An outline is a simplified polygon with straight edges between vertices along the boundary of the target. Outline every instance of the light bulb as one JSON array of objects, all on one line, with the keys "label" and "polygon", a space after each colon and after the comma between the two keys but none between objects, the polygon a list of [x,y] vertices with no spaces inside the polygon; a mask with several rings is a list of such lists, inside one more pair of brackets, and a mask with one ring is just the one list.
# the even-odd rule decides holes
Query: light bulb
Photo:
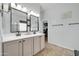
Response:
[{"label": "light bulb", "polygon": [[38,14],[33,11],[32,11],[28,14],[33,15],[39,17],[39,14]]},{"label": "light bulb", "polygon": [[21,5],[17,5],[16,9],[17,8],[19,10],[23,9],[22,8]]},{"label": "light bulb", "polygon": [[29,13],[32,15],[34,15],[34,12],[32,11]]},{"label": "light bulb", "polygon": [[38,17],[41,15],[37,14],[35,15]]},{"label": "light bulb", "polygon": [[22,10],[22,11],[27,12],[27,8],[23,7]]},{"label": "light bulb", "polygon": [[11,7],[16,8],[16,7],[15,3],[11,3]]}]

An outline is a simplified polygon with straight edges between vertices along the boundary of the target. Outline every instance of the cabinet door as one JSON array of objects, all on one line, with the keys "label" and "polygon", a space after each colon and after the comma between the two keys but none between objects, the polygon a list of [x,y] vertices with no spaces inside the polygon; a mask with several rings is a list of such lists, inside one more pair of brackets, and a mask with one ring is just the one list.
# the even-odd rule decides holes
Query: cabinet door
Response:
[{"label": "cabinet door", "polygon": [[7,42],[3,43],[3,55],[6,56],[18,56],[18,54],[19,56],[18,51],[19,53],[18,48],[19,50],[18,46],[18,44],[19,46],[18,41],[10,41],[12,42]]},{"label": "cabinet door", "polygon": [[40,51],[41,47],[41,45],[40,40],[41,42],[40,37],[34,37],[34,55]]},{"label": "cabinet door", "polygon": [[43,36],[39,37],[41,38],[41,50],[45,48],[45,37]]},{"label": "cabinet door", "polygon": [[32,56],[33,54],[33,38],[26,38],[28,39],[23,39],[23,56]]}]

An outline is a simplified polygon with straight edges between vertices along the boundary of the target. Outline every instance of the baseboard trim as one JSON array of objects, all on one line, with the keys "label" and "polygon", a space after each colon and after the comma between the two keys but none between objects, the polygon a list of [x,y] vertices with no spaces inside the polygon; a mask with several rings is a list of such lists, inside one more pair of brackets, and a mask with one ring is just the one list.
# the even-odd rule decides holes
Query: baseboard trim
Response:
[{"label": "baseboard trim", "polygon": [[53,43],[49,43],[48,41],[49,44],[58,46],[59,47],[69,50],[74,52],[74,49],[73,49],[66,47],[63,46],[59,44]]}]

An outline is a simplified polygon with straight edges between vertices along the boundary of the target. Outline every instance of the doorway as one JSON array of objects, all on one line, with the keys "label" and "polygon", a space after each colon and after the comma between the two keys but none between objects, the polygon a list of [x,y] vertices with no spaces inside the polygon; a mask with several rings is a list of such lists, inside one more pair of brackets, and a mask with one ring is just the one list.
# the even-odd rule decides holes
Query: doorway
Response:
[{"label": "doorway", "polygon": [[43,23],[43,32],[45,35],[45,42],[48,42],[48,24],[47,20],[44,20]]}]

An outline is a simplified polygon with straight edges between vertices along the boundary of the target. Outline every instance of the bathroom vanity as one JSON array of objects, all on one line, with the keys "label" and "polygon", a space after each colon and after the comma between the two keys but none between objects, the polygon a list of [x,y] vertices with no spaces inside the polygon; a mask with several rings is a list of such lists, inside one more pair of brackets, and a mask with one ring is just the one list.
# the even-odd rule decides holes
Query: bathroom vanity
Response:
[{"label": "bathroom vanity", "polygon": [[9,37],[6,38],[5,36],[5,39],[3,41],[3,49],[2,53],[3,51],[3,56],[31,56],[36,54],[45,48],[45,43],[44,34],[40,33],[37,33],[37,34],[23,35],[16,37],[18,36],[16,36],[11,37],[13,36]]},{"label": "bathroom vanity", "polygon": [[[1,51],[3,56],[31,56],[36,54],[45,48],[45,41],[44,34],[42,33],[37,33],[35,32],[40,32],[41,29],[38,28],[40,28],[39,24],[40,26],[40,16],[39,15],[41,14],[38,13],[38,16],[34,14],[31,14],[31,12],[29,9],[30,12],[28,13],[24,11],[19,9],[12,6],[12,5],[11,3],[9,8],[10,10],[9,9],[8,13],[3,12],[5,16],[4,19],[5,17],[5,21],[3,21],[3,25],[5,25],[4,28],[4,32],[5,32],[3,36],[5,36],[3,38],[2,47],[2,51]],[[35,34],[29,34],[27,35],[28,34],[22,35],[24,33],[29,33],[27,32],[32,32]],[[14,35],[10,35],[9,37],[9,34],[16,34]],[[19,5],[17,3],[13,5]]]}]

